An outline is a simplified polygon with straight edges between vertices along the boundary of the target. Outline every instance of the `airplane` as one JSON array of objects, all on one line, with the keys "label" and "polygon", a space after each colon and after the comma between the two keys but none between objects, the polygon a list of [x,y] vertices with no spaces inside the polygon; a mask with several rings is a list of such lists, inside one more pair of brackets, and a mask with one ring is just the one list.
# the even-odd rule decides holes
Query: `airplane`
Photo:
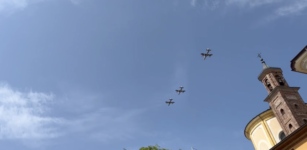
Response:
[{"label": "airplane", "polygon": [[182,89],[185,87],[181,86],[180,89],[181,90],[176,90],[176,91],[178,94],[179,96],[180,93],[184,93],[186,91]]},{"label": "airplane", "polygon": [[207,53],[201,53],[202,56],[204,56],[204,61],[208,55],[210,57],[213,55],[208,53],[212,50],[208,48],[206,49],[207,51]]},{"label": "airplane", "polygon": [[176,103],[171,101],[173,100],[172,98],[169,99],[170,101],[166,101],[166,102],[168,105],[169,106],[171,104]]}]

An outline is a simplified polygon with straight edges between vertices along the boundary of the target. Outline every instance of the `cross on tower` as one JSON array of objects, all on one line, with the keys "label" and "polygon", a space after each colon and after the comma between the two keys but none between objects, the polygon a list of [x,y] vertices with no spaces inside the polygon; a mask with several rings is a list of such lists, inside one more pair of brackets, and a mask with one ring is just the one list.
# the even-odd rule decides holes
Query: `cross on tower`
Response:
[{"label": "cross on tower", "polygon": [[262,57],[261,58],[261,53],[258,53],[258,56],[256,56],[260,58],[263,65],[263,69],[268,68],[270,67],[267,65],[266,64]]},{"label": "cross on tower", "polygon": [[265,62],[262,57],[260,52],[259,54],[258,52],[258,56],[257,57],[261,59],[261,62],[265,64]]}]

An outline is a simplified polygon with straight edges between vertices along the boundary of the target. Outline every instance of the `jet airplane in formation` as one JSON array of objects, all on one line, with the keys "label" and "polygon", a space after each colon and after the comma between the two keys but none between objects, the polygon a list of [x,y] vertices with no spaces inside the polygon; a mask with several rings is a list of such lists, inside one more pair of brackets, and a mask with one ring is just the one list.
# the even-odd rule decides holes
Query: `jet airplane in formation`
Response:
[{"label": "jet airplane in formation", "polygon": [[171,101],[167,101],[165,102],[169,105],[168,106],[171,104],[174,104],[176,102],[172,102],[173,99],[172,98],[168,99]]},{"label": "jet airplane in formation", "polygon": [[[200,54],[204,57],[204,61],[207,57],[210,57],[214,54],[210,54],[211,49],[208,48],[206,49],[207,53],[202,53]],[[182,89],[185,87],[181,86],[179,90],[175,90],[178,94],[179,95],[181,94],[179,93],[183,93],[186,91]],[[173,99],[172,98],[168,99],[171,101],[167,101],[165,102],[169,105],[168,106],[171,104],[174,104],[176,102],[172,102]]]},{"label": "jet airplane in formation", "polygon": [[181,90],[177,90],[175,91],[179,94],[177,95],[180,95],[180,93],[184,93],[186,91],[182,89],[185,87],[181,86],[180,89]]},{"label": "jet airplane in formation", "polygon": [[210,54],[208,53],[212,50],[208,48],[206,49],[207,51],[207,53],[202,53],[200,54],[204,57],[204,61],[208,56],[210,57],[214,54]]}]

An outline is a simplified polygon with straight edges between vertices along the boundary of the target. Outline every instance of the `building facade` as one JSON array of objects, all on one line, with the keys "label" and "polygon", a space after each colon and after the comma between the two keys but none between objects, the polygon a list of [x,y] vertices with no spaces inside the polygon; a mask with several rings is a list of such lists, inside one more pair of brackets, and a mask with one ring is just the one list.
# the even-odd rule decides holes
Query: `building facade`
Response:
[{"label": "building facade", "polygon": [[303,73],[307,74],[307,46],[305,46],[291,61],[291,67],[292,71]]},{"label": "building facade", "polygon": [[258,78],[263,84],[269,95],[263,100],[270,105],[270,109],[266,110],[255,117],[248,123],[245,129],[244,133],[247,139],[251,140],[256,150],[307,150],[307,106],[298,92],[299,87],[290,87],[289,85],[283,76],[282,68],[270,67],[261,59],[263,65],[263,69]]}]

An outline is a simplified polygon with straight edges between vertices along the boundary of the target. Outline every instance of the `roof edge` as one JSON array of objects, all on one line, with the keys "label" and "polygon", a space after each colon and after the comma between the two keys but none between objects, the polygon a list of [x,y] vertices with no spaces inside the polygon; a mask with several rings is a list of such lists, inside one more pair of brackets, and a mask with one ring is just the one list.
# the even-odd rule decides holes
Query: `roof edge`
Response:
[{"label": "roof edge", "polygon": [[307,127],[307,123],[306,123],[294,131],[289,135],[287,136],[282,140],[268,150],[273,150],[280,146],[284,145],[285,142],[289,139],[293,138],[294,135],[302,130]]},{"label": "roof edge", "polygon": [[246,130],[248,126],[249,126],[252,121],[253,121],[262,114],[263,114],[271,110],[271,108],[268,109],[260,113],[250,120],[245,127],[244,132],[245,137],[248,139],[250,139],[245,135],[247,135],[246,132],[247,134]]},{"label": "roof edge", "polygon": [[296,63],[296,61],[302,54],[303,56],[303,53],[307,52],[307,45],[291,60],[291,66],[290,66],[292,70],[292,71],[296,71],[295,67],[294,67]]}]

